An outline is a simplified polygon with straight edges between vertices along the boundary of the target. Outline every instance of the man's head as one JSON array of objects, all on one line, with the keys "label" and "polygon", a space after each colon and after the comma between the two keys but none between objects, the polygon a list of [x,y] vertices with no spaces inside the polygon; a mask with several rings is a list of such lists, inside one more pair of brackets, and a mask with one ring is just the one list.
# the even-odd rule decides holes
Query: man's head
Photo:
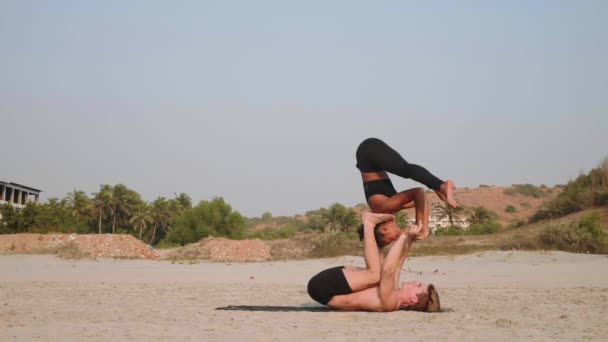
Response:
[{"label": "man's head", "polygon": [[398,294],[401,308],[402,306],[414,311],[435,312],[440,311],[440,303],[439,296],[433,284],[426,285],[417,281],[411,281],[409,282],[403,282],[401,287],[398,291]]},{"label": "man's head", "polygon": [[[374,228],[374,235],[376,242],[379,247],[383,247],[388,245],[392,242],[398,238],[401,232],[401,228],[398,226],[394,220],[390,220],[385,222],[377,224]],[[359,235],[361,242],[364,237],[363,229],[363,225],[361,225],[358,230]]]}]

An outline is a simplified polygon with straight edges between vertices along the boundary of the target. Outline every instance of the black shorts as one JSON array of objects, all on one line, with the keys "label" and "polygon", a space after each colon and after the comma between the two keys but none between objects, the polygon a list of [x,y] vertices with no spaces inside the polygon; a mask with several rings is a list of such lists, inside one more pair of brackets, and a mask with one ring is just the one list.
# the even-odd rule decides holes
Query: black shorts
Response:
[{"label": "black shorts", "polygon": [[342,270],[345,266],[339,266],[322,271],[310,279],[307,289],[310,297],[321,304],[325,305],[336,295],[343,295],[352,293],[352,289],[350,287]]},{"label": "black shorts", "polygon": [[[374,138],[368,138],[359,145],[356,152],[357,167],[361,173],[368,173],[385,171],[389,173],[414,180],[425,185],[429,188],[435,190],[439,190],[443,181],[432,174],[422,166],[408,163],[401,155],[380,139]],[[385,194],[386,190],[377,193]],[[366,197],[370,197],[369,196],[366,190]]]},{"label": "black shorts", "polygon": [[373,195],[380,194],[390,198],[397,193],[390,179],[382,179],[370,181],[363,183],[365,198],[368,199]]}]

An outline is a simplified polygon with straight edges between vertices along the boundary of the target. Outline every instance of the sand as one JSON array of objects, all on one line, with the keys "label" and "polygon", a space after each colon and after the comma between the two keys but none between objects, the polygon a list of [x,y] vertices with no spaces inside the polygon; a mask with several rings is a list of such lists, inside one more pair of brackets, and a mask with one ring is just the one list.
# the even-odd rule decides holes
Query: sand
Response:
[{"label": "sand", "polygon": [[[355,257],[279,262],[173,264],[169,261],[101,259],[97,261],[68,261],[47,255],[0,255],[0,341],[181,341],[185,340],[298,341],[334,340],[338,341],[423,340],[502,341],[525,340],[606,340],[608,333],[608,256],[556,252],[487,252],[478,254],[450,257],[416,257],[407,261],[401,279],[418,279],[436,284],[445,312],[434,314],[402,311],[383,313],[319,311],[320,307],[307,296],[306,287],[308,279],[322,269],[340,264],[363,265],[363,258]],[[214,310],[228,305],[253,306],[266,311],[230,310]]]}]

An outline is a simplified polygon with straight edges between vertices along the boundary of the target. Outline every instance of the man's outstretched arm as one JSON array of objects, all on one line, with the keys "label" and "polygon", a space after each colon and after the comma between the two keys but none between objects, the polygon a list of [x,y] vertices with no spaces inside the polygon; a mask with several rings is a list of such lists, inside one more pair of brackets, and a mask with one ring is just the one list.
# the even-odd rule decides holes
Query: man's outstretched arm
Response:
[{"label": "man's outstretched arm", "polygon": [[364,270],[347,267],[343,270],[351,289],[354,292],[379,285],[381,274],[381,263],[382,261],[378,245],[375,239],[374,229],[377,224],[394,219],[394,216],[389,214],[379,214],[367,212],[362,215],[364,240],[364,258],[366,265],[366,269]]},{"label": "man's outstretched arm", "polygon": [[396,274],[400,271],[408,253],[411,245],[423,227],[420,225],[411,227],[406,231],[402,232],[391,249],[390,249],[382,267],[381,277],[379,289],[379,293],[381,305],[381,309],[384,311],[393,311],[397,309],[398,299],[396,290],[397,286],[395,279],[398,278]]}]

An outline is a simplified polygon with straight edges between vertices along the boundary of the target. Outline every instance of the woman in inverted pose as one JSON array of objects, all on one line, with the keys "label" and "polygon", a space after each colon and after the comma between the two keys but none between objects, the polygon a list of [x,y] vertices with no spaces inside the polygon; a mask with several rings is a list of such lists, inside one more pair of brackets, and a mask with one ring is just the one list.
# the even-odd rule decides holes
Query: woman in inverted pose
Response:
[{"label": "woman in inverted pose", "polygon": [[[404,191],[397,193],[387,173],[391,173],[406,178],[412,179],[435,191],[439,198],[455,209],[458,205],[453,196],[453,184],[451,180],[443,181],[432,174],[422,166],[408,163],[401,155],[381,140],[376,138],[368,138],[361,143],[356,151],[357,167],[361,173],[366,200],[373,213],[393,213],[406,208],[416,207],[416,222],[420,221],[422,216],[428,220],[428,209],[424,200],[416,200],[419,195],[419,188]],[[375,232],[378,245],[382,247],[390,243],[398,237],[400,230],[393,219],[385,224],[377,227]],[[361,229],[359,235],[363,235]]]}]

